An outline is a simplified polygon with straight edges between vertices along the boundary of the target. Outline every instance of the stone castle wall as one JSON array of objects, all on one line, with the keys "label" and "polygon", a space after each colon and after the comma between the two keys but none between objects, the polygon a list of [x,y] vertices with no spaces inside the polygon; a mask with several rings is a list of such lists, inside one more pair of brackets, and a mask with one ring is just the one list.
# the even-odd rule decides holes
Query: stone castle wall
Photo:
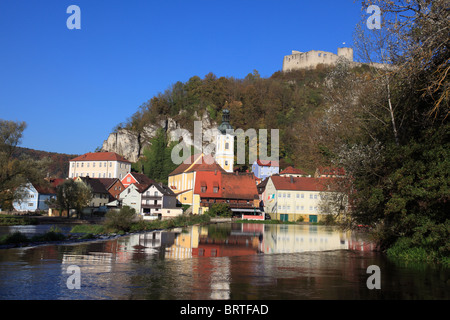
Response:
[{"label": "stone castle wall", "polygon": [[312,50],[307,52],[301,52],[293,50],[291,55],[285,56],[283,62],[283,71],[290,71],[300,69],[310,69],[315,67],[320,64],[329,65],[336,64],[339,58],[346,58],[349,62],[353,62],[353,48],[338,48],[338,55],[330,52],[316,50]]},{"label": "stone castle wall", "polygon": [[353,61],[353,48],[338,48],[337,54],[329,52],[316,50],[312,50],[307,52],[302,52],[293,50],[291,55],[284,56],[282,72],[286,72],[301,69],[311,69],[315,68],[319,64],[329,65],[333,65],[337,63],[339,59],[345,59],[353,66],[368,65],[372,67],[379,68],[392,68],[392,65],[390,65],[379,63],[362,63]]}]

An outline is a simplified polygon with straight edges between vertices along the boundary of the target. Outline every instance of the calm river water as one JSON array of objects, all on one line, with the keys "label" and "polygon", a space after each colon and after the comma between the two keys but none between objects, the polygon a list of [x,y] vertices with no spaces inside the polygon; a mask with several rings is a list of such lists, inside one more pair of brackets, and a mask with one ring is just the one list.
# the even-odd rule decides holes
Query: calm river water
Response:
[{"label": "calm river water", "polygon": [[[404,265],[391,262],[361,235],[341,232],[331,227],[321,226],[295,225],[230,224],[226,223],[136,234],[111,240],[58,245],[48,245],[0,250],[0,300],[17,299],[82,299],[86,300],[111,299],[184,299],[188,300],[233,299],[245,300],[272,299],[280,300],[303,299],[449,299],[449,271],[426,265]],[[381,289],[368,289],[366,281],[372,275],[367,273],[367,268],[373,264],[380,268]],[[67,283],[73,273],[68,273],[69,266],[78,266],[80,271],[80,289],[69,289]]]}]

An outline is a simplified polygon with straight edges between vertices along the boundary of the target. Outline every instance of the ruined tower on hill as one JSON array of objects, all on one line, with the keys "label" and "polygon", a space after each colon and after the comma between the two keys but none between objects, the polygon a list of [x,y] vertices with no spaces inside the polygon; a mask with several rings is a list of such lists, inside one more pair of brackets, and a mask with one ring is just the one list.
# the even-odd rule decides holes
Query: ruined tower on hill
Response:
[{"label": "ruined tower on hill", "polygon": [[337,63],[339,59],[346,59],[353,64],[353,48],[338,48],[338,53],[336,54],[329,52],[321,51],[317,50],[313,50],[306,52],[302,52],[293,50],[291,55],[285,56],[283,62],[283,72],[301,69],[311,69],[315,67],[320,64],[329,65],[333,65]]},{"label": "ruined tower on hill", "polygon": [[[317,50],[312,50],[307,52],[303,52],[292,50],[292,54],[284,57],[283,62],[283,66],[282,71],[285,72],[302,69],[314,69],[317,65],[321,64],[326,65],[334,65],[342,59],[344,59],[353,66],[358,66],[366,63],[362,63],[353,61],[353,49],[345,47],[343,48],[338,48],[337,54],[329,52]],[[385,67],[389,68],[389,65],[378,63],[368,63],[367,65],[377,68]]]}]

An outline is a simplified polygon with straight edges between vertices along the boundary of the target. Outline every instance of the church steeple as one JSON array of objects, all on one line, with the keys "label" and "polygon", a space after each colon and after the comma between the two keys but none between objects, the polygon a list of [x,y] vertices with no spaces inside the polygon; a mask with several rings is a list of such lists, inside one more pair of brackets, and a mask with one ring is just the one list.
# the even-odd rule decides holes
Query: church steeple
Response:
[{"label": "church steeple", "polygon": [[224,109],[222,112],[222,122],[219,126],[218,129],[222,134],[226,134],[226,130],[229,129],[233,129],[229,122],[230,115],[230,111],[228,109]]},{"label": "church steeple", "polygon": [[234,129],[229,122],[230,112],[228,109],[224,109],[222,113],[222,122],[218,128],[219,132],[216,138],[216,147],[215,160],[225,171],[229,172],[233,172],[234,164],[234,135],[227,133],[227,129]]}]

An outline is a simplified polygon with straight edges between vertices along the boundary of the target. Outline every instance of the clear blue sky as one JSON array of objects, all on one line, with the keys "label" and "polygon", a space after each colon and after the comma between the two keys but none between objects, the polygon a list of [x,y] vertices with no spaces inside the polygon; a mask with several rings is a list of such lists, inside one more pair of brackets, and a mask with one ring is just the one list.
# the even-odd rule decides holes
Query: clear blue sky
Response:
[{"label": "clear blue sky", "polygon": [[[314,49],[336,52],[338,47],[351,44],[355,26],[363,14],[360,3],[349,0],[301,1],[269,0],[186,0],[182,1],[124,0],[70,0],[0,0],[0,119],[26,122],[28,126],[24,133],[22,147],[55,152],[77,154],[93,151],[102,144],[114,127],[132,115],[140,105],[178,81],[186,81],[195,74],[203,78],[209,71],[218,76],[242,78],[255,69],[265,78],[281,69],[283,56],[291,53],[291,50],[308,51]],[[70,30],[66,27],[67,7],[74,4],[81,8],[81,30]]]}]

